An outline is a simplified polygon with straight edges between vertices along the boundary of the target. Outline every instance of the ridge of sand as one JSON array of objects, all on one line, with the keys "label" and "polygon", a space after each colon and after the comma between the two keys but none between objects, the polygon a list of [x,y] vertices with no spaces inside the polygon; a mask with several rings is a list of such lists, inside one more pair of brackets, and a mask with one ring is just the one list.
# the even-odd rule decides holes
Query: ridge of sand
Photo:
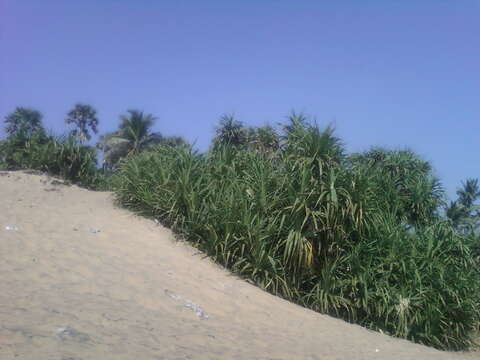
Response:
[{"label": "ridge of sand", "polygon": [[[93,192],[74,186],[66,186],[49,177],[18,172],[2,172],[0,178],[1,209],[0,214],[0,359],[71,360],[102,359],[287,359],[447,359],[480,358],[476,353],[448,353],[386,336],[300,307],[273,296],[223,270],[188,245],[174,241],[171,232],[147,219],[143,219],[113,205],[111,193]],[[12,230],[6,230],[5,226],[17,226]]]}]

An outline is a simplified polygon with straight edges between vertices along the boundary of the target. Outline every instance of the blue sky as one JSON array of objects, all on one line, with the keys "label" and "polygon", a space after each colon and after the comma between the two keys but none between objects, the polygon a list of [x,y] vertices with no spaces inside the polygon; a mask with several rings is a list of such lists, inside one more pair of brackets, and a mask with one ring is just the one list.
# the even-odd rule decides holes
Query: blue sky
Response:
[{"label": "blue sky", "polygon": [[238,119],[249,125],[282,122],[292,109],[311,115],[322,125],[333,123],[349,151],[360,151],[376,145],[398,148],[410,147],[432,163],[450,196],[466,177],[480,177],[479,145],[480,139],[480,1],[407,1],[378,1],[194,0],[190,1],[106,0],[63,1],[47,0],[0,0],[0,115],[2,119],[18,105],[33,107],[43,112],[46,126],[58,132],[65,130],[64,115],[77,101],[91,104],[98,110],[101,132],[112,131],[118,124],[118,115],[131,108],[141,109],[159,117],[155,129],[167,135],[182,135],[202,149],[207,149],[219,117],[224,113],[234,113]]}]

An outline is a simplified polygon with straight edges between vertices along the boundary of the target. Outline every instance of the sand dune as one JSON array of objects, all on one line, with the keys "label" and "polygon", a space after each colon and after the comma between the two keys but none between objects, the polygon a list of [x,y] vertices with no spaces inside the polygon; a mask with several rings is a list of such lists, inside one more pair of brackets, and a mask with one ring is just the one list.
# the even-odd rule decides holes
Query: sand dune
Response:
[{"label": "sand dune", "polygon": [[66,186],[48,176],[4,171],[0,177],[0,197],[2,206],[0,213],[0,359],[70,360],[103,359],[287,359],[452,359],[479,358],[477,354],[447,353],[393,338],[307,310],[270,295],[221,269],[188,245],[175,241],[169,231],[149,220],[141,218],[114,206],[111,193],[92,192],[73,186]]}]

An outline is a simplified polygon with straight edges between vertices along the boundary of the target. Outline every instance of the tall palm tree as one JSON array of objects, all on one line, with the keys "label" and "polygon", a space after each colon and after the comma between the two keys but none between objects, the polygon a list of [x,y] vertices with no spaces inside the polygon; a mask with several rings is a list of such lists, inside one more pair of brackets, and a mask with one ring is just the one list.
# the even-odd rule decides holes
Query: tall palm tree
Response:
[{"label": "tall palm tree", "polygon": [[95,135],[98,131],[97,126],[98,128],[99,121],[96,114],[96,110],[92,106],[80,103],[75,105],[73,109],[68,112],[65,121],[68,124],[73,124],[78,128],[71,131],[72,134],[82,143],[91,139],[89,127]]},{"label": "tall palm tree", "polygon": [[156,119],[152,114],[144,114],[143,111],[133,110],[128,110],[128,114],[120,116],[121,123],[120,128],[121,137],[127,140],[130,145],[130,152],[136,153],[151,144],[157,142],[162,136],[158,133],[151,132],[151,129]]},{"label": "tall palm tree", "polygon": [[6,126],[5,128],[6,132],[9,136],[18,135],[22,135],[27,137],[31,137],[34,133],[39,133],[43,134],[45,132],[42,123],[42,114],[38,111],[30,108],[22,107],[17,107],[13,112],[5,117],[5,122]]},{"label": "tall palm tree", "polygon": [[101,137],[98,145],[104,152],[104,161],[108,166],[112,166],[117,163],[120,159],[129,155],[137,153],[149,146],[158,143],[163,139],[162,135],[151,131],[151,129],[156,119],[152,114],[145,114],[141,111],[137,110],[128,110],[128,114],[121,115],[119,128],[116,132],[109,133]]}]

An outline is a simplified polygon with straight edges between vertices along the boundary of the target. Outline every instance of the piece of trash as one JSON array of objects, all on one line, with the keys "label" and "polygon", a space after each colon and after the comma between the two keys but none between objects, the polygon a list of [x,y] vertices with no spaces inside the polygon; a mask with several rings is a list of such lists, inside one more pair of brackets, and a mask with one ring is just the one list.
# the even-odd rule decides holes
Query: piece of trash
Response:
[{"label": "piece of trash", "polygon": [[90,341],[90,337],[88,334],[80,332],[77,330],[73,328],[66,326],[68,327],[62,327],[57,329],[56,333],[59,338],[64,341],[69,339],[77,341],[82,343]]},{"label": "piece of trash", "polygon": [[208,314],[198,305],[189,301],[186,301],[184,305],[185,307],[189,308],[195,312],[197,316],[201,318],[202,319],[208,319]]},{"label": "piece of trash", "polygon": [[375,351],[377,354],[380,350],[379,349],[375,349]]},{"label": "piece of trash", "polygon": [[89,232],[94,233],[98,233],[102,230],[94,228],[93,228],[89,228]]},{"label": "piece of trash", "polygon": [[18,231],[18,227],[14,225],[7,225],[6,227],[5,225],[5,230],[10,231]]},{"label": "piece of trash", "polygon": [[161,223],[156,219],[154,219],[155,224],[159,225]]},{"label": "piece of trash", "polygon": [[198,305],[188,300],[183,299],[182,297],[167,289],[164,290],[164,291],[166,295],[177,301],[181,301],[184,303],[184,307],[188,308],[195,312],[196,315],[201,319],[208,319],[209,315]]}]

